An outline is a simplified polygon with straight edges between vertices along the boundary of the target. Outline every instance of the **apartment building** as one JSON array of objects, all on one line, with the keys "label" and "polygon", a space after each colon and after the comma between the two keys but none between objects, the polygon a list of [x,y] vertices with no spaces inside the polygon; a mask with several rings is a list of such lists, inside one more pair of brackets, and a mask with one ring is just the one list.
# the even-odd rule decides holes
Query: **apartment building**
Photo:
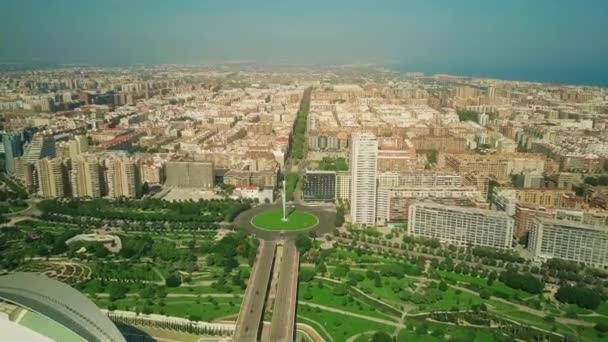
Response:
[{"label": "apartment building", "polygon": [[377,169],[378,142],[374,134],[366,133],[357,133],[352,135],[351,158],[350,156],[351,179],[351,219],[353,223],[371,225],[375,224],[376,205]]},{"label": "apartment building", "polygon": [[351,179],[350,172],[346,171],[337,171],[336,174],[335,196],[336,200],[346,201],[350,201]]},{"label": "apartment building", "polygon": [[213,163],[209,162],[183,161],[171,161],[166,163],[165,169],[166,171],[166,177],[165,184],[169,186],[182,187],[205,188],[212,188],[214,184]]},{"label": "apartment building", "polygon": [[96,198],[101,197],[104,193],[105,185],[103,169],[98,158],[94,156],[88,156],[82,155],[74,158],[71,162],[70,180],[72,191],[72,196],[76,198]]},{"label": "apartment building", "polygon": [[68,196],[69,192],[66,183],[65,167],[62,160],[58,158],[52,158],[46,157],[36,162],[36,167],[38,178],[39,192],[42,197],[47,198],[62,198]]},{"label": "apartment building", "polygon": [[510,154],[498,154],[488,155],[466,154],[449,154],[445,156],[446,166],[460,174],[475,173],[487,175],[495,177],[498,182],[502,184],[511,182],[511,175],[527,172],[533,172],[540,173],[544,172],[545,166],[545,157],[539,155],[512,153]]},{"label": "apartment building", "polygon": [[124,157],[122,158],[113,158],[106,161],[108,192],[108,196],[112,198],[135,198],[141,196],[141,181],[138,162],[133,159]]},{"label": "apartment building", "polygon": [[303,201],[317,201],[332,202],[335,200],[336,188],[336,172],[330,171],[306,170],[306,171],[303,177]]},{"label": "apartment building", "polygon": [[469,208],[454,206],[448,206],[434,203],[418,202],[409,207],[409,235],[438,239],[443,242],[459,246],[483,246],[504,249],[510,249],[512,245],[514,222],[506,213],[473,208]]},{"label": "apartment building", "polygon": [[436,200],[439,199],[470,199],[474,201],[482,201],[481,193],[475,187],[384,187],[380,186],[378,189],[377,202],[377,209],[376,220],[378,224],[384,224],[388,222],[408,221],[409,206],[417,201],[428,199]]},{"label": "apartment building", "polygon": [[528,241],[528,249],[533,255],[535,260],[540,261],[545,261],[552,258],[558,258],[571,261],[583,263],[590,266],[604,269],[608,268],[608,226],[602,225],[592,225],[566,220],[558,220],[539,217],[535,217],[530,223],[530,233]]}]

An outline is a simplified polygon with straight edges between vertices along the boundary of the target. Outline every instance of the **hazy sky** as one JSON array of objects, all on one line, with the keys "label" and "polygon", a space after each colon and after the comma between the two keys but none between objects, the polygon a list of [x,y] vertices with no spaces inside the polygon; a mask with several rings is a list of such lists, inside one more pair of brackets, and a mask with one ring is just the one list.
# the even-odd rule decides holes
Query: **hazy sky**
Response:
[{"label": "hazy sky", "polygon": [[237,61],[264,63],[303,64],[391,63],[414,69],[436,72],[474,73],[500,76],[506,73],[515,77],[532,73],[545,73],[564,78],[568,75],[586,73],[608,83],[608,0],[600,0],[298,0],[213,0],[0,0],[0,61],[7,62],[35,60],[62,63],[116,64],[151,63],[199,63]]}]

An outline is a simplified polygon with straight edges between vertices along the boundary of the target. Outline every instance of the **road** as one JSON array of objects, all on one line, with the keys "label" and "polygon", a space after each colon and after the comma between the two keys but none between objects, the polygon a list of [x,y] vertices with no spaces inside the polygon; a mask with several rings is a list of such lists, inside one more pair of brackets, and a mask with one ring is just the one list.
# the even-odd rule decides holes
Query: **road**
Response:
[{"label": "road", "polygon": [[270,333],[270,341],[293,341],[297,298],[298,274],[299,255],[294,243],[290,241],[286,241],[283,247],[283,251],[278,276],[278,282],[273,311]]},{"label": "road", "polygon": [[269,285],[271,273],[276,247],[276,242],[272,241],[261,241],[259,252],[251,272],[246,291],[240,310],[238,317],[234,335],[234,341],[243,342],[257,341],[259,334],[264,311],[264,306]]}]

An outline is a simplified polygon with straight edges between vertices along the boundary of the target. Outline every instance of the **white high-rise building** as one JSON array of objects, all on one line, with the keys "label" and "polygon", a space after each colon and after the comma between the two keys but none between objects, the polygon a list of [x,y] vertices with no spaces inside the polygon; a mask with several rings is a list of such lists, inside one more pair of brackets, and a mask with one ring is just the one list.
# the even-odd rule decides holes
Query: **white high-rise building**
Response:
[{"label": "white high-rise building", "polygon": [[420,236],[427,238],[434,238],[446,243],[459,246],[483,246],[510,250],[513,236],[514,220],[504,212],[454,206],[449,206],[428,202],[419,202],[409,206],[409,235]]},{"label": "white high-rise building", "polygon": [[350,161],[351,181],[351,218],[353,223],[371,225],[375,224],[376,208],[377,166],[378,142],[375,136],[369,133],[357,133],[352,136]]},{"label": "white high-rise building", "polygon": [[540,261],[545,261],[552,258],[558,258],[571,261],[583,263],[592,267],[608,269],[608,226],[602,225],[590,225],[578,222],[574,222],[569,220],[558,220],[541,217],[535,217],[529,222],[530,230],[528,242],[528,249],[533,255],[535,260]]}]

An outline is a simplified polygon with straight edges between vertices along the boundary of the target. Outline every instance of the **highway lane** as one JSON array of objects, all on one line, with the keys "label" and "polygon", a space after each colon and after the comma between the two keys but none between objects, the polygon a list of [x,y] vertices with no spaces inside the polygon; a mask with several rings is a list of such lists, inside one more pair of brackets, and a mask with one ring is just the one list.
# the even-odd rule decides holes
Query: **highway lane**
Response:
[{"label": "highway lane", "polygon": [[298,277],[299,254],[292,241],[286,241],[283,247],[283,252],[280,264],[277,288],[273,311],[270,333],[270,341],[286,342],[294,340],[294,331],[296,308]]},{"label": "highway lane", "polygon": [[268,290],[270,279],[276,248],[276,242],[272,241],[261,241],[259,252],[251,272],[246,291],[238,317],[233,340],[240,342],[252,342],[257,341],[263,316],[266,297]]}]

